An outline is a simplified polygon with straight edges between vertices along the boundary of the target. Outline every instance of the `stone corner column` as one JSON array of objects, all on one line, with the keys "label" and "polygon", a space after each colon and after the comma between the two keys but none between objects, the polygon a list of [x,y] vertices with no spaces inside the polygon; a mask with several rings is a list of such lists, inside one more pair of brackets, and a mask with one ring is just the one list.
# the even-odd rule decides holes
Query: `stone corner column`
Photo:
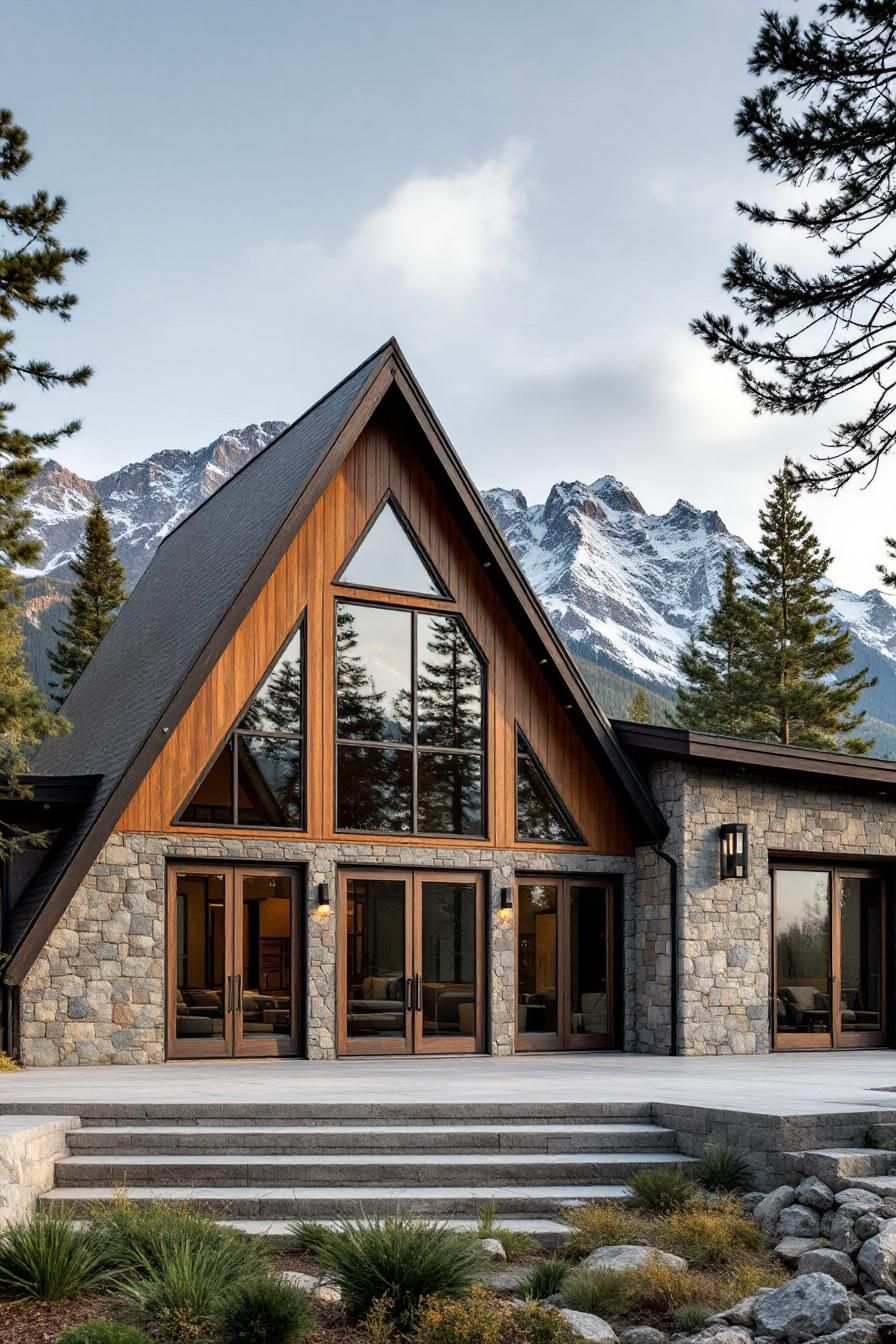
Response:
[{"label": "stone corner column", "polygon": [[515,957],[516,913],[515,902],[509,918],[500,914],[500,888],[507,886],[513,887],[514,875],[512,862],[503,862],[493,869],[486,896],[489,938],[486,975],[490,997],[490,1029],[489,1053],[495,1056],[508,1056],[514,1053],[515,1025]]},{"label": "stone corner column", "polygon": [[[335,1059],[336,1055],[337,1007],[337,960],[336,953],[337,875],[335,855],[319,850],[307,870],[307,887],[301,893],[304,918],[299,917],[305,936],[305,995],[307,1007],[307,1057],[313,1060]],[[331,908],[327,914],[318,913],[316,892],[319,882],[328,882]]]}]

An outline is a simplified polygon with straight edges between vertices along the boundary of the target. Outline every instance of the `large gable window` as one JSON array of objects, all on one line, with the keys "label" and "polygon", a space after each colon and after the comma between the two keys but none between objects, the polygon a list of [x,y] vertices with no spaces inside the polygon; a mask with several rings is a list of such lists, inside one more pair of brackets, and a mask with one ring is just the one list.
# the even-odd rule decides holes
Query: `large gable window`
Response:
[{"label": "large gable window", "polygon": [[517,724],[516,733],[516,837],[518,841],[565,844],[584,844],[583,837],[538,757]]},{"label": "large gable window", "polygon": [[303,829],[305,824],[304,751],[304,627],[299,625],[177,820],[182,823]]},{"label": "large gable window", "polygon": [[336,619],[337,741],[337,827],[342,830],[438,835],[484,836],[484,676],[482,660],[459,616],[398,608],[338,602]]},{"label": "large gable window", "polygon": [[449,596],[448,591],[425,552],[398,503],[390,493],[386,495],[337,577],[337,582],[346,586],[398,592],[414,595],[444,598]]}]

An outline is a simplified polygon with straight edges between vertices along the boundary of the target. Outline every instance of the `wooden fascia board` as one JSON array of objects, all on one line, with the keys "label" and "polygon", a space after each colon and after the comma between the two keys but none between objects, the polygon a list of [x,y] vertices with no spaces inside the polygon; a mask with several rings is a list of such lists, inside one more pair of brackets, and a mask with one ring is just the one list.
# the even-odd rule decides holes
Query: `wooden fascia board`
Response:
[{"label": "wooden fascia board", "polygon": [[182,717],[289,546],[393,382],[394,369],[390,350],[385,350],[381,367],[373,374],[355,406],[322,454],[319,462],[232,605],[195,660],[192,667],[88,831],[56,885],[10,957],[2,976],[8,984],[20,984],[95,860],[105,842],[170,735]]}]

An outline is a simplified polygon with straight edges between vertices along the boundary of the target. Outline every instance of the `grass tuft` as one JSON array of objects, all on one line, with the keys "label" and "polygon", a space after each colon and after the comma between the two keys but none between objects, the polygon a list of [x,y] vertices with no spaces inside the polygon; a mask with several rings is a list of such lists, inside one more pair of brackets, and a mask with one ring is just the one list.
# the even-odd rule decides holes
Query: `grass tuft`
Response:
[{"label": "grass tuft", "polygon": [[68,1328],[58,1337],[58,1344],[152,1344],[151,1337],[145,1332],[137,1328],[109,1320],[98,1319],[81,1323]]},{"label": "grass tuft", "polygon": [[683,1256],[694,1269],[728,1269],[743,1263],[752,1254],[761,1250],[764,1242],[762,1230],[753,1220],[746,1217],[735,1199],[729,1198],[714,1204],[696,1201],[684,1208],[673,1211],[657,1222],[654,1242],[659,1248]]},{"label": "grass tuft", "polygon": [[728,1144],[706,1144],[699,1164],[695,1169],[696,1178],[707,1190],[723,1193],[738,1193],[749,1189],[751,1182],[751,1171],[748,1161],[740,1151]]},{"label": "grass tuft", "polygon": [[291,1224],[288,1230],[294,1237],[297,1248],[315,1259],[319,1259],[325,1245],[329,1244],[338,1234],[335,1230],[320,1223],[308,1220],[301,1220]]},{"label": "grass tuft", "polygon": [[109,1266],[103,1243],[93,1230],[78,1230],[68,1218],[55,1212],[38,1212],[29,1220],[9,1224],[0,1234],[0,1292],[18,1299],[31,1299],[48,1302],[72,1298],[97,1284],[108,1275]]},{"label": "grass tuft", "polygon": [[689,1334],[701,1331],[712,1313],[710,1309],[700,1304],[690,1303],[679,1307],[673,1314],[673,1327],[676,1332]]},{"label": "grass tuft", "polygon": [[564,1304],[570,1309],[596,1315],[606,1319],[623,1318],[628,1314],[631,1302],[631,1287],[629,1274],[605,1268],[589,1268],[581,1267],[570,1271],[563,1282],[562,1293]]},{"label": "grass tuft", "polygon": [[4,1051],[0,1050],[0,1072],[12,1072],[20,1070],[21,1065]]},{"label": "grass tuft", "polygon": [[694,1188],[692,1183],[680,1170],[657,1167],[644,1167],[637,1171],[629,1182],[635,1194],[637,1205],[641,1208],[652,1213],[663,1214],[685,1207],[694,1197]]},{"label": "grass tuft", "polygon": [[307,1295],[278,1279],[268,1277],[251,1280],[237,1287],[225,1300],[220,1313],[218,1325],[222,1344],[296,1344],[308,1335],[314,1323]]},{"label": "grass tuft", "polygon": [[[474,1286],[469,1297],[457,1301],[431,1296],[421,1303],[410,1339],[413,1344],[575,1344],[576,1338],[564,1318],[531,1302],[521,1306],[514,1306],[489,1294],[480,1286]],[[375,1340],[374,1344],[386,1344],[385,1338]]]},{"label": "grass tuft", "polygon": [[572,1235],[565,1239],[561,1253],[574,1259],[586,1256],[599,1247],[617,1245],[645,1244],[650,1240],[651,1224],[647,1218],[629,1205],[614,1203],[592,1203],[565,1210],[563,1216],[573,1231]]},{"label": "grass tuft", "polygon": [[564,1281],[569,1271],[569,1264],[561,1259],[551,1258],[536,1263],[520,1287],[520,1295],[524,1300],[540,1301],[560,1292]]}]

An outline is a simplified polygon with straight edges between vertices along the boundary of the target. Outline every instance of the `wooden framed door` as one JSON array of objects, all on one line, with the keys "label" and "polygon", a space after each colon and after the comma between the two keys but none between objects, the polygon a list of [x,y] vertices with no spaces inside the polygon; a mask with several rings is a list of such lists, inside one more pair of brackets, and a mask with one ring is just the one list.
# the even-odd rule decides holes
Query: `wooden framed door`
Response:
[{"label": "wooden framed door", "polygon": [[615,886],[610,880],[589,878],[559,878],[548,875],[534,879],[520,879],[516,886],[516,1048],[520,1051],[546,1051],[611,1048],[615,1040],[614,1001],[615,959]]},{"label": "wooden framed door", "polygon": [[298,1054],[300,1037],[298,886],[295,871],[278,868],[242,868],[185,863],[169,865],[167,913],[167,1054],[169,1058],[214,1058]]},{"label": "wooden framed door", "polygon": [[340,973],[338,989],[338,1051],[340,1055],[397,1055],[476,1052],[482,1049],[485,1025],[483,884],[480,875],[448,872],[406,872],[376,869],[347,871],[340,873],[337,938]]},{"label": "wooden framed door", "polygon": [[866,1048],[884,1044],[886,1031],[885,890],[882,874],[870,869],[781,865],[772,868],[773,919],[772,962],[773,1040],[776,1050]]}]

